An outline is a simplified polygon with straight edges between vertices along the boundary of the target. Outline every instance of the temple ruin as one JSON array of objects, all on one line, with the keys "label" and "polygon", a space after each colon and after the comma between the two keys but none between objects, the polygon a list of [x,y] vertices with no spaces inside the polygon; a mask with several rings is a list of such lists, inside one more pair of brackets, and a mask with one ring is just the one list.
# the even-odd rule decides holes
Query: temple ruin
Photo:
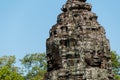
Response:
[{"label": "temple ruin", "polygon": [[62,13],[58,15],[56,24],[52,26],[49,33],[50,35],[46,42],[46,46],[47,62],[48,64],[47,69],[48,67],[47,72],[45,76],[45,80],[114,80],[112,72],[111,58],[109,41],[106,37],[105,35],[105,31],[103,27],[97,21],[98,16],[95,13],[91,12],[91,8],[92,8],[91,4],[87,3],[86,4],[86,0],[67,0],[66,4],[64,5],[63,6],[61,10],[63,11]]}]

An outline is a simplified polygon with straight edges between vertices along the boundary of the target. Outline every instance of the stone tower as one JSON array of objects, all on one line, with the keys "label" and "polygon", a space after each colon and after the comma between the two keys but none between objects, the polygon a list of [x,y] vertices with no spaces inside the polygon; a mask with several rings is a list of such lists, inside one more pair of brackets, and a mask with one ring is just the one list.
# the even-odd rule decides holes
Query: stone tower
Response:
[{"label": "stone tower", "polygon": [[86,3],[86,0],[67,0],[66,4],[64,6],[63,4],[62,11],[64,12],[57,16],[57,22],[50,30],[50,36],[47,40],[46,42],[47,54],[47,58],[48,68],[47,72],[45,76],[45,80],[114,80],[113,77],[111,65],[111,60],[109,40],[107,38],[106,40],[105,32],[104,28],[97,22],[97,17],[95,13],[91,12],[91,10],[92,6],[88,3]]}]

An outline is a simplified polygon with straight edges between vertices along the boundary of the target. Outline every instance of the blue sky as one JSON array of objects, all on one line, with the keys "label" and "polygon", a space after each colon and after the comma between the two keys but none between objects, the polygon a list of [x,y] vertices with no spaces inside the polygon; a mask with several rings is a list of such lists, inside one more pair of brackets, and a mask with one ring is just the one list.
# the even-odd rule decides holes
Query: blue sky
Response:
[{"label": "blue sky", "polygon": [[[49,30],[52,26],[52,25],[56,24],[57,15],[61,13],[61,11],[60,9],[65,2],[66,0],[23,0],[0,0],[0,56],[7,55],[14,55],[19,59],[23,57],[27,54],[30,53],[41,52],[45,52],[45,46],[46,38],[47,40],[49,34]],[[120,54],[120,36],[119,38],[120,32],[120,9],[119,11],[120,5],[120,0],[115,0],[117,1],[111,0],[87,0],[87,2],[91,3],[93,7],[92,11],[98,15],[98,22],[105,28],[107,37],[110,41],[111,49],[117,51],[118,54]]]}]

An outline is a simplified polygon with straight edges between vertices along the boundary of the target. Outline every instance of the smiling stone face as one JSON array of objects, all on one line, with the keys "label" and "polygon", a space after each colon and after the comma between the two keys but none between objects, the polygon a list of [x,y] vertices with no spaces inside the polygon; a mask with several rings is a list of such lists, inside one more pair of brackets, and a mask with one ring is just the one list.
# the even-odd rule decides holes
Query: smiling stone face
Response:
[{"label": "smiling stone face", "polygon": [[103,55],[100,55],[102,54],[96,51],[91,51],[93,52],[86,52],[85,55],[85,60],[88,66],[96,67],[100,67],[102,60]]}]

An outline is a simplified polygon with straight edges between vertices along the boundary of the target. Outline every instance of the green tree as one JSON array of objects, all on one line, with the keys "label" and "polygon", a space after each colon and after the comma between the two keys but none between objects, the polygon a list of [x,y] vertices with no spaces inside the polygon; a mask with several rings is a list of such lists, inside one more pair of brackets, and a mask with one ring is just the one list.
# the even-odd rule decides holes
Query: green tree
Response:
[{"label": "green tree", "polygon": [[11,67],[12,66],[15,64],[15,58],[16,60],[15,56],[4,56],[0,58],[0,67],[7,66]]},{"label": "green tree", "polygon": [[119,75],[120,71],[120,57],[115,51],[111,51],[111,57],[113,69],[113,71],[115,74],[115,78],[116,80],[120,80],[120,73]]},{"label": "green tree", "polygon": [[33,54],[27,54],[24,58],[20,60],[23,65],[24,65],[26,72],[27,73],[25,78],[29,80],[43,80],[44,75],[46,72],[47,66],[45,53],[35,53]]},{"label": "green tree", "polygon": [[24,80],[23,76],[18,72],[18,67],[14,66],[15,62],[15,56],[2,56],[4,57],[0,57],[0,80]]}]

